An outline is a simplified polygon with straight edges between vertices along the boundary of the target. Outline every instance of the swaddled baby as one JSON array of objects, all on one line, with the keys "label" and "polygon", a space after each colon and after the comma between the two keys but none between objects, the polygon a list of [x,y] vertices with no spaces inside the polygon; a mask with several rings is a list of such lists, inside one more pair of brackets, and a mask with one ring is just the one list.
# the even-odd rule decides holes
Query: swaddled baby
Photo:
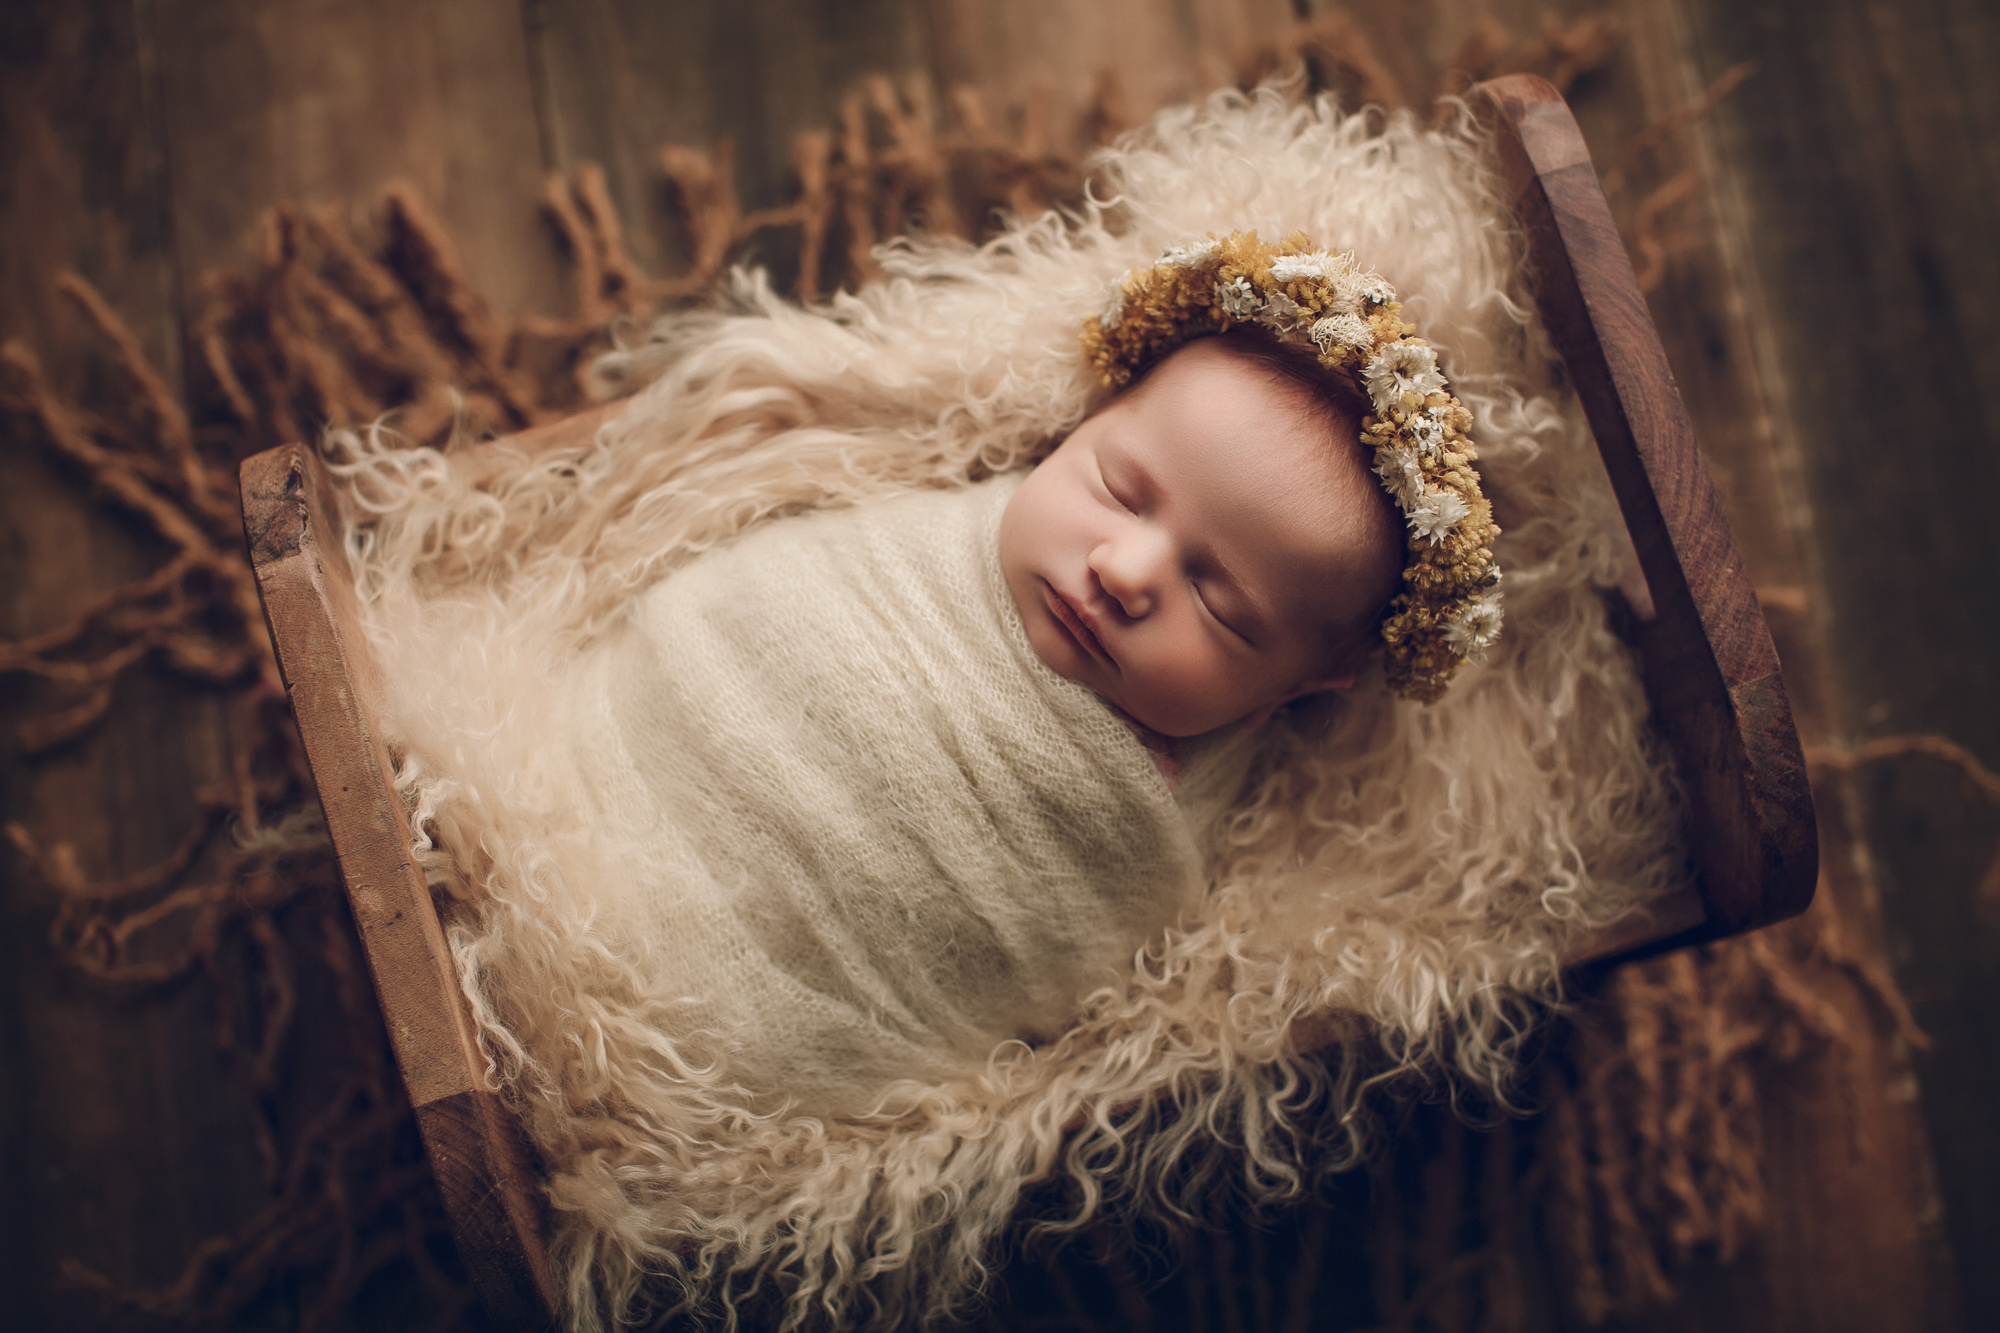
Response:
[{"label": "swaddled baby", "polygon": [[1393,507],[1367,469],[1352,409],[1303,357],[1241,331],[1191,343],[1091,417],[1029,475],[775,522],[697,560],[633,600],[626,623],[587,653],[570,688],[568,742],[593,757],[578,778],[595,795],[584,820],[626,847],[624,877],[652,908],[658,986],[676,992],[671,1034],[682,1058],[713,1064],[761,1110],[863,1112],[894,1082],[978,1070],[1002,1041],[1055,1039],[1091,991],[1121,984],[1135,953],[1201,897],[1211,828],[1240,790],[1260,725],[1282,703],[1351,681],[1400,573],[1403,544]]}]

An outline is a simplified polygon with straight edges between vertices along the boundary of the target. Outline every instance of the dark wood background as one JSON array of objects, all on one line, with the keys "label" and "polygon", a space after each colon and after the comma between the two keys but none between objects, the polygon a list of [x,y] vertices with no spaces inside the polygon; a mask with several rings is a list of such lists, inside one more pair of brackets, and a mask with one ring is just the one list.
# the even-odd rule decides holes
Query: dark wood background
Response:
[{"label": "dark wood background", "polygon": [[[252,262],[260,212],[280,199],[365,213],[388,179],[411,181],[459,243],[467,270],[503,312],[561,311],[566,273],[536,200],[545,172],[601,162],[642,266],[672,273],[688,247],[657,160],[660,145],[733,139],[746,208],[786,201],[793,134],[834,124],[840,99],[873,71],[979,88],[994,108],[1036,110],[1067,133],[1111,69],[1131,115],[1229,80],[1300,16],[1345,13],[1368,35],[1390,86],[1420,105],[1458,45],[1485,20],[1528,40],[1543,24],[1600,14],[1619,22],[1618,44],[1570,93],[1640,255],[1668,350],[1775,631],[1808,744],[1840,747],[1896,735],[1940,734],[2000,768],[2000,714],[1991,685],[2000,648],[2000,568],[1991,539],[2000,456],[2000,18],[1982,0],[1569,0],[1549,5],[1501,0],[797,0],[10,0],[0,7],[0,334],[32,343],[63,390],[87,401],[105,372],[53,277],[74,267],[104,292],[172,383],[181,383],[207,274]],[[1986,996],[2000,951],[1995,809],[1950,766],[1920,754],[1887,759],[1828,789],[1862,839],[1831,886],[1892,966],[1932,1044],[1917,1051],[1865,1020],[1851,1079],[1762,1082],[1771,1202],[1761,1237],[1733,1264],[1697,1261],[1673,1298],[1619,1327],[1730,1330],[2000,1328],[2000,1011]],[[172,1282],[202,1238],[239,1227],[269,1195],[244,1108],[275,1095],[279,1123],[313,1105],[312,1025],[333,1011],[304,995],[292,1072],[278,1091],[258,1086],[242,1047],[217,1042],[217,987],[118,988],[85,978],[46,947],[52,893],[8,854],[0,894],[0,1326],[25,1329],[123,1326],[58,1272],[72,1258],[134,1289]],[[124,679],[104,727],[31,763],[12,748],[13,727],[46,697],[7,678],[0,812],[105,876],[153,863],[175,845],[224,759],[217,698],[161,669]],[[0,421],[0,635],[52,626],[80,598],[133,576],[155,555],[11,424]],[[1321,1238],[1322,1327],[1365,1326],[1366,1233],[1345,1220]],[[1744,61],[1752,74],[1686,131],[1642,137]],[[1140,1302],[1106,1327],[1200,1327],[1196,1312]],[[257,1307],[256,1327],[298,1327],[301,1307],[279,1291]],[[1264,1326],[1250,1298],[1214,1303],[1223,1328]],[[342,1327],[415,1327],[386,1309],[341,1315]]]}]

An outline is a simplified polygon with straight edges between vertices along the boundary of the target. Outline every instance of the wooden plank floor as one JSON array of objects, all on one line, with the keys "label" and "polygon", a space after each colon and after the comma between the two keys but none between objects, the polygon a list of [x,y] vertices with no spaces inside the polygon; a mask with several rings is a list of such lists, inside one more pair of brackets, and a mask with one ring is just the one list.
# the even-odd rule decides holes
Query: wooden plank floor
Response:
[{"label": "wooden plank floor", "polygon": [[[23,881],[11,859],[0,911],[0,1137],[5,1250],[1,1322],[17,1328],[91,1327],[96,1301],[51,1294],[59,1258],[75,1254],[148,1285],[172,1281],[187,1255],[158,1236],[196,1237],[227,1229],[256,1208],[264,1188],[240,1112],[253,1095],[245,1062],[216,1048],[213,1015],[191,987],[142,1005],[93,985],[42,947],[52,907],[47,891]],[[86,271],[126,317],[154,362],[178,374],[180,302],[150,46],[129,2],[10,6],[0,76],[0,149],[6,185],[0,199],[0,321],[6,333],[31,339],[63,388],[83,389],[92,375],[82,331],[52,286],[58,268]],[[193,791],[216,777],[215,700],[163,675],[151,673],[122,691],[96,737],[26,769],[13,752],[14,724],[51,696],[17,678],[7,678],[5,817],[75,845],[88,871],[119,874],[157,860],[178,843],[194,814]],[[150,567],[156,554],[100,510],[34,446],[10,429],[0,456],[5,633],[16,634],[58,623],[74,600],[109,589]]]},{"label": "wooden plank floor", "polygon": [[[1760,72],[1713,123],[1713,151],[1729,164],[1731,228],[1754,282],[1746,289],[1778,432],[1816,536],[1809,553],[1835,650],[1827,658],[1831,719],[1855,742],[1916,734],[1945,736],[2000,769],[2000,708],[1991,685],[2000,651],[2000,576],[1990,515],[1961,512],[1954,498],[2000,494],[2000,230],[2000,12],[1975,0],[1920,6],[1853,3],[1748,6],[1709,1],[1686,5],[1686,38],[1694,63],[1708,71],[1756,58]],[[2000,959],[2000,881],[1990,878],[2000,818],[1954,766],[1914,753],[1864,772],[1856,800],[1877,873],[1890,953],[1931,1048],[1914,1053],[1913,1082],[1930,1134],[1967,1328],[2000,1327],[2000,1270],[1989,1260],[2000,1240],[2000,1015],[1988,998]],[[1929,347],[1952,365],[1941,380],[1898,376],[1901,350]]]},{"label": "wooden plank floor", "polygon": [[[1349,62],[1320,69],[1338,89],[1425,103],[1452,54],[1489,19],[1532,39],[1544,20],[1608,15],[1623,25],[1612,60],[1575,87],[1578,114],[1605,169],[1638,134],[1745,60],[1758,69],[1698,130],[1633,159],[1619,209],[1631,221],[1647,187],[1694,168],[1671,225],[1654,308],[1754,578],[1774,590],[1774,626],[1808,741],[1936,731],[2000,766],[2000,716],[1985,685],[2000,633],[1986,502],[1997,491],[2000,280],[1992,242],[2000,200],[2000,30],[1977,0],[1918,7],[1820,3],[1275,0],[700,0],[14,0],[0,16],[0,335],[31,342],[64,392],[90,398],[109,375],[53,278],[74,267],[100,288],[174,384],[210,272],[253,261],[262,210],[283,199],[365,220],[384,182],[409,180],[457,240],[466,269],[503,313],[562,311],[567,275],[537,199],[545,173],[600,162],[642,268],[669,274],[689,258],[658,156],[663,145],[733,142],[745,208],[787,200],[797,131],[838,128],[840,104],[876,71],[937,97],[970,83],[1002,120],[1036,119],[1067,144],[1087,116],[1133,118],[1234,75],[1306,16],[1353,19]],[[1972,1258],[2000,1245],[2000,1136],[1993,1128],[2000,1032],[1980,985],[2000,959],[2000,917],[1979,894],[1994,812],[1935,762],[1911,757],[1867,773],[1848,811],[1867,831],[1883,901],[1843,849],[1830,883],[1852,923],[1881,921],[1934,1048],[1914,1063],[1858,992],[1829,1001],[1853,1020],[1856,1101],[1826,1074],[1763,1086],[1771,1214],[1759,1245],[1735,1265],[1697,1263],[1675,1298],[1620,1328],[1927,1330],[2000,1326],[2000,1277]],[[8,855],[0,906],[0,1327],[122,1327],[57,1273],[72,1258],[135,1288],[172,1282],[201,1238],[240,1226],[267,1196],[247,1117],[258,1096],[244,1051],[218,1045],[215,994],[200,984],[140,992],[91,982],[43,944],[54,899]],[[1088,1260],[1015,1267],[1016,1313],[1060,1328],[1364,1328],[1373,1322],[1365,1182],[1349,1181],[1329,1205],[1214,1241],[1190,1271],[1154,1293],[1093,1280]],[[29,764],[6,742],[0,817],[74,848],[87,874],[127,874],[173,850],[203,788],[223,777],[225,720],[212,694],[151,668],[122,684],[110,719],[85,739]],[[144,568],[156,554],[0,420],[0,635],[29,634]],[[314,1109],[331,1076],[301,1052],[275,1094],[281,1127]],[[338,1017],[333,978],[299,964],[299,1041]],[[1529,1276],[1528,1327],[1568,1326],[1547,1265]],[[0,688],[0,732],[48,704],[49,692],[10,676]],[[242,1327],[296,1327],[306,1297],[276,1293],[251,1308]],[[284,942],[303,960],[324,918],[287,917]],[[403,1328],[392,1310],[355,1308],[341,1327]],[[1389,1178],[1430,1179],[1414,1143]],[[1233,1291],[1223,1279],[1240,1260],[1270,1278]]]}]

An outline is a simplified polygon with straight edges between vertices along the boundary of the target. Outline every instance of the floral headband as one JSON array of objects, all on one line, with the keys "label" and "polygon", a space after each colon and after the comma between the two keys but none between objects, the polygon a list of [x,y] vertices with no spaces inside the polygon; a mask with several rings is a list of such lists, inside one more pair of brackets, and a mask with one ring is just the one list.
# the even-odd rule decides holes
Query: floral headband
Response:
[{"label": "floral headband", "polygon": [[1404,321],[1393,289],[1376,274],[1359,271],[1352,255],[1315,250],[1303,234],[1294,234],[1273,248],[1250,231],[1171,248],[1152,266],[1133,269],[1111,287],[1102,313],[1085,321],[1081,339],[1086,355],[1107,387],[1122,387],[1178,346],[1242,323],[1263,327],[1287,342],[1315,347],[1320,364],[1365,389],[1375,411],[1362,421],[1362,439],[1374,448],[1374,469],[1409,526],[1402,588],[1380,626],[1389,685],[1399,696],[1427,703],[1438,699],[1463,660],[1479,660],[1498,637],[1502,619],[1499,570],[1491,551],[1499,532],[1473,466],[1472,418],[1437,371],[1435,351]]}]

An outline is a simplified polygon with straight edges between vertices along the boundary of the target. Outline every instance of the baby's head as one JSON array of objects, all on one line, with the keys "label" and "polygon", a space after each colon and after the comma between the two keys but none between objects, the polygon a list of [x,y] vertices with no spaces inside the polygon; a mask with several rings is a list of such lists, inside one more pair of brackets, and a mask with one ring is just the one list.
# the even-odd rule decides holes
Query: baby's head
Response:
[{"label": "baby's head", "polygon": [[1144,726],[1170,736],[1191,736],[1240,720],[1258,720],[1292,698],[1345,685],[1368,652],[1383,610],[1398,587],[1406,553],[1400,515],[1369,468],[1357,435],[1366,400],[1349,401],[1337,379],[1274,339],[1243,330],[1190,342],[1163,359],[1146,377],[1092,414],[1022,483],[1003,517],[999,542],[1003,572],[1033,648],[1053,671],[1088,687]]}]

